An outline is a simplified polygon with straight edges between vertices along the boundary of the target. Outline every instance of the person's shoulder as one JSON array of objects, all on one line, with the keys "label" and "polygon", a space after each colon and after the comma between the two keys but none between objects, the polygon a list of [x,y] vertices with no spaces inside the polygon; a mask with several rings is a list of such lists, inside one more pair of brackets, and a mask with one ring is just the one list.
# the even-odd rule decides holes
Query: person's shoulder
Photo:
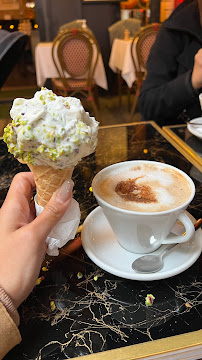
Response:
[{"label": "person's shoulder", "polygon": [[163,27],[168,28],[166,29],[181,31],[185,32],[189,32],[193,34],[198,34],[198,32],[201,32],[200,21],[198,5],[197,0],[184,0],[181,4],[177,6],[177,7],[171,14],[168,19],[164,20]]},{"label": "person's shoulder", "polygon": [[177,17],[182,15],[183,14],[187,14],[191,12],[191,13],[197,11],[198,11],[198,5],[197,0],[185,0],[179,4],[173,11],[170,16],[166,21],[168,20],[168,22],[171,21]]}]

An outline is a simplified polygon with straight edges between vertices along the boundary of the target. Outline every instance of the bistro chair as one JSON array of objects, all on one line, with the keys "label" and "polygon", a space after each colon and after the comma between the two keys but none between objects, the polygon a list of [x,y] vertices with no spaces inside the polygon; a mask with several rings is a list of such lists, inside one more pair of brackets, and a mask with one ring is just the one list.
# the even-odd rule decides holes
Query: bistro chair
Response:
[{"label": "bistro chair", "polygon": [[[136,78],[134,85],[136,90],[131,110],[130,117],[130,121],[131,121],[136,109],[139,95],[142,84],[146,76],[146,65],[149,54],[152,47],[156,39],[156,37],[160,28],[161,24],[157,23],[154,23],[146,26],[137,33],[134,37],[131,44],[131,55],[135,70]],[[135,52],[136,54],[136,60],[135,57]]]},{"label": "bistro chair", "polygon": [[111,47],[115,38],[118,38],[123,39],[124,37],[124,31],[128,29],[132,38],[137,32],[140,28],[141,24],[141,21],[138,19],[132,18],[128,18],[130,19],[120,20],[111,25],[108,29],[109,36]]},{"label": "bistro chair", "polygon": [[94,80],[94,74],[97,64],[100,51],[96,38],[86,30],[73,28],[75,29],[69,29],[63,32],[59,33],[53,42],[52,53],[53,60],[59,76],[58,78],[52,78],[53,90],[58,94],[65,96],[73,96],[78,93],[84,96],[92,105],[96,118],[98,118],[98,105],[97,86]]},{"label": "bistro chair", "polygon": [[87,26],[86,21],[85,19],[77,19],[75,20],[74,20],[70,22],[66,23],[61,26],[60,27],[58,33],[66,31],[66,30],[76,28],[86,30],[94,36],[94,35],[91,29]]}]

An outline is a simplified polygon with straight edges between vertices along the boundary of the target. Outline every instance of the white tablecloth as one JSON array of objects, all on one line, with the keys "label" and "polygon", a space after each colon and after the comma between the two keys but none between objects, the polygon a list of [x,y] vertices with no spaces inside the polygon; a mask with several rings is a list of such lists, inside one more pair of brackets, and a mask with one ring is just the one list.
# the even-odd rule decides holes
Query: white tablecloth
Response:
[{"label": "white tablecloth", "polygon": [[[122,78],[126,81],[127,85],[131,88],[133,83],[136,79],[136,76],[134,66],[131,55],[131,47],[132,39],[128,40],[128,41],[121,39],[116,38],[113,42],[109,61],[109,67],[113,70],[111,71],[118,72],[116,71],[120,69]],[[133,47],[134,55],[135,60],[136,56],[135,43]]]},{"label": "white tablecloth", "polygon": [[[52,59],[52,42],[47,42],[45,43],[40,43],[36,46],[35,53],[35,61],[36,73],[37,85],[40,87],[44,85],[47,78],[56,78],[58,77],[58,73],[55,67],[54,63]],[[98,62],[95,71],[94,77],[96,84],[106,90],[108,90],[108,87],[106,75],[102,58],[101,54],[98,59]]]}]

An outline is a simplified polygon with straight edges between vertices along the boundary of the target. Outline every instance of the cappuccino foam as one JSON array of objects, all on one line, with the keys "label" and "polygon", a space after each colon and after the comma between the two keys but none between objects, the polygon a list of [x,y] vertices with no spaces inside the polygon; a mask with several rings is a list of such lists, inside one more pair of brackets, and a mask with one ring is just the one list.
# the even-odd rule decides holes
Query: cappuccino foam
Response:
[{"label": "cappuccino foam", "polygon": [[134,166],[121,167],[110,169],[94,184],[97,195],[110,204],[116,207],[132,211],[145,212],[159,212],[173,209],[185,203],[191,197],[191,187],[187,179],[180,173],[171,168],[153,164],[144,163]]}]

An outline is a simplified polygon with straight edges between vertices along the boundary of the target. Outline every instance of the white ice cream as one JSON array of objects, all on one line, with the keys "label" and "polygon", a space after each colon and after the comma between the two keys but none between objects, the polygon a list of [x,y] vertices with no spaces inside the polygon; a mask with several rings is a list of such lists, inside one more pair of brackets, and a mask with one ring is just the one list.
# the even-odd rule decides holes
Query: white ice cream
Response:
[{"label": "white ice cream", "polygon": [[58,96],[48,89],[42,88],[41,91],[36,92],[32,99],[28,99],[18,98],[14,100],[10,113],[13,122],[5,127],[4,140],[7,143],[8,149],[16,158],[30,164],[50,166],[57,169],[61,169],[67,167],[74,167],[84,157],[90,154],[94,151],[97,144],[97,135],[99,123],[85,111],[79,99],[72,97],[66,97]]}]

